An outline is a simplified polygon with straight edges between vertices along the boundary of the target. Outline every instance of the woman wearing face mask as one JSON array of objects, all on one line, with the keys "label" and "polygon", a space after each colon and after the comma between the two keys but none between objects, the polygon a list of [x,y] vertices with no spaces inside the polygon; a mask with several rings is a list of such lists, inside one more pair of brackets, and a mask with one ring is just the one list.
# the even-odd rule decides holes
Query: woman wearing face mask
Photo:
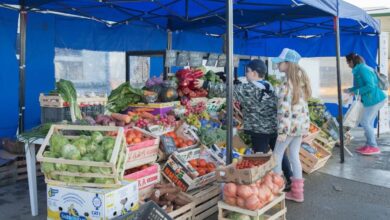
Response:
[{"label": "woman wearing face mask", "polygon": [[[244,119],[244,129],[246,133],[250,135],[252,142],[254,152],[258,152],[267,153],[269,150],[274,148],[277,136],[277,97],[272,86],[265,78],[267,71],[267,67],[263,61],[259,60],[251,60],[246,67],[246,77],[249,83],[234,85],[234,98],[239,101],[242,108]],[[226,89],[226,85],[222,83],[215,84],[198,80],[195,84],[200,88],[202,87],[215,94],[221,97],[225,96]],[[290,164],[287,157],[283,157],[283,166],[284,174],[288,178],[286,189],[289,185],[289,178],[291,174]]]},{"label": "woman wearing face mask", "polygon": [[352,68],[353,78],[353,87],[348,89],[343,90],[345,93],[356,94],[360,95],[364,107],[360,124],[363,128],[365,132],[366,141],[366,145],[358,148],[356,151],[364,155],[370,155],[379,154],[380,150],[378,147],[375,135],[374,125],[374,121],[376,117],[379,110],[383,107],[386,102],[386,95],[378,86],[378,79],[376,74],[374,70],[370,67],[366,65],[362,57],[355,53],[352,53],[346,56],[347,62],[349,67]]},{"label": "woman wearing face mask", "polygon": [[287,148],[289,148],[289,157],[292,167],[293,176],[291,179],[291,191],[286,194],[286,199],[292,200],[298,202],[303,202],[304,198],[303,189],[304,185],[304,181],[302,177],[302,168],[299,156],[299,152],[302,141],[302,136],[308,133],[310,122],[308,107],[308,100],[311,96],[311,88],[309,79],[306,73],[298,64],[301,57],[296,51],[286,48],[282,52],[279,57],[273,59],[273,62],[278,64],[279,71],[285,73],[285,80],[280,87],[278,93],[278,139],[276,144],[274,153],[277,161],[277,165],[274,171],[279,174],[281,174],[282,168],[282,158]]}]

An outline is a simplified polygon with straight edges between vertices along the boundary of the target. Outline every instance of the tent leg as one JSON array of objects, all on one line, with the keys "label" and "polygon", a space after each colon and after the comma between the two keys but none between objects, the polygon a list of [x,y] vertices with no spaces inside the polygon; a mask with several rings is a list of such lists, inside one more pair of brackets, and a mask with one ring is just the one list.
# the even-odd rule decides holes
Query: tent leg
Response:
[{"label": "tent leg", "polygon": [[227,101],[226,99],[227,105],[227,147],[226,164],[230,164],[232,161],[233,127],[233,73],[233,16],[233,1],[229,0],[226,0],[226,36],[225,41],[226,49],[225,54],[226,52],[226,63],[225,70],[227,78]]},{"label": "tent leg", "polygon": [[126,82],[130,82],[130,59],[129,55],[130,56],[129,52],[127,52],[125,53],[126,59],[125,57],[126,67],[126,77],[125,75],[126,79]]},{"label": "tent leg", "polygon": [[[167,50],[172,50],[172,33],[173,32],[169,31],[167,33]],[[165,67],[164,66],[164,71],[163,78],[165,81],[167,78],[167,74],[171,72],[171,67]],[[163,60],[164,65],[165,66],[166,57],[166,53],[165,52],[163,58],[164,62]]]},{"label": "tent leg", "polygon": [[21,7],[20,12],[20,20],[19,31],[20,37],[19,42],[20,46],[19,53],[19,114],[18,129],[18,133],[20,134],[25,130],[24,126],[25,114],[25,80],[26,58],[26,28],[27,16],[27,12],[25,8],[24,0],[21,0],[20,3]]},{"label": "tent leg", "polygon": [[336,56],[337,76],[337,80],[338,100],[338,112],[339,130],[340,150],[340,162],[344,164],[344,138],[343,125],[342,98],[341,84],[340,67],[341,66],[340,61],[340,34],[339,23],[339,19],[336,15],[336,17],[334,17],[334,23],[336,38]]}]

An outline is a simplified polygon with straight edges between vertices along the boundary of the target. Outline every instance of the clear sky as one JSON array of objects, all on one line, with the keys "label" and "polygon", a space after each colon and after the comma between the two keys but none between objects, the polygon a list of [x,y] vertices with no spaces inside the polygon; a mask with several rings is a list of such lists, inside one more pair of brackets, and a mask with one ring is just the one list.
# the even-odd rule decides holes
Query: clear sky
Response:
[{"label": "clear sky", "polygon": [[343,0],[345,1],[353,4],[359,7],[364,8],[379,7],[383,7],[390,8],[390,0]]}]

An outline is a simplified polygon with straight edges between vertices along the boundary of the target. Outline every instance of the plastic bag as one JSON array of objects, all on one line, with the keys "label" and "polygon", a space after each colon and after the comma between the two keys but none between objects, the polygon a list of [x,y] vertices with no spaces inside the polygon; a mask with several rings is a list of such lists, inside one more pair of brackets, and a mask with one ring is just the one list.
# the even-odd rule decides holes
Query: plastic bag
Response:
[{"label": "plastic bag", "polygon": [[360,96],[356,96],[356,97],[355,101],[352,104],[350,108],[346,114],[344,118],[343,126],[346,127],[354,128],[358,126],[363,112],[363,104],[362,104]]}]

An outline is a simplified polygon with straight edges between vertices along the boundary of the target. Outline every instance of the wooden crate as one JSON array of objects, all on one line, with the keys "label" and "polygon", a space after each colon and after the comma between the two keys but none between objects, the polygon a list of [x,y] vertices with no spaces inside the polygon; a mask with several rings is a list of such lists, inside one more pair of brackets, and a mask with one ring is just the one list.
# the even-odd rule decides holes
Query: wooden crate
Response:
[{"label": "wooden crate", "polygon": [[239,207],[229,205],[220,200],[218,203],[219,212],[218,219],[221,220],[229,220],[227,217],[229,211],[231,212],[235,212],[247,215],[252,217],[253,220],[284,220],[286,219],[286,215],[287,209],[285,205],[285,195],[283,192],[270,203],[266,205],[262,208],[254,211],[243,209]]},{"label": "wooden crate", "polygon": [[[17,169],[17,180],[23,180],[28,178],[27,170],[26,159],[25,155],[17,155],[16,161]],[[41,171],[40,167],[40,163],[38,162],[36,162],[36,175],[38,176],[42,176],[43,174]]]},{"label": "wooden crate", "polygon": [[[66,106],[67,106],[66,103],[61,96],[57,94],[51,95],[46,95],[42,93],[41,92],[39,99],[41,108],[42,107],[47,107],[62,108]],[[107,97],[79,97],[78,96],[77,101],[79,105],[104,105],[104,107],[107,103]]]},{"label": "wooden crate", "polygon": [[[192,202],[178,209],[168,213],[168,214],[172,219],[177,220],[191,220],[194,212],[194,202]],[[183,194],[188,197],[188,195],[182,192],[179,193]]]},{"label": "wooden crate", "polygon": [[147,164],[153,163],[157,161],[160,139],[159,137],[152,134],[151,133],[136,127],[132,129],[138,130],[147,135],[154,138],[150,140],[136,144],[131,145],[127,146],[128,150],[128,154],[127,161],[124,169],[128,169],[136,167]]},{"label": "wooden crate", "polygon": [[319,136],[317,137],[312,141],[317,145],[320,145],[321,146],[326,150],[329,152],[331,152],[337,142],[333,140],[331,141],[325,138]]},{"label": "wooden crate", "polygon": [[[95,187],[121,187],[120,181],[123,177],[125,164],[127,156],[127,151],[124,136],[124,131],[122,127],[94,126],[65,125],[52,125],[42,145],[41,146],[37,155],[37,161],[42,162],[70,165],[95,167],[104,168],[110,168],[111,170],[110,174],[88,173],[77,173],[62,171],[55,171],[50,174],[55,175],[75,177],[99,178],[114,179],[114,184],[87,183],[69,183],[58,180],[54,180],[49,176],[45,174],[45,183],[62,186],[72,186]],[[113,150],[110,161],[107,162],[83,161],[44,157],[43,153],[47,150],[51,136],[55,133],[60,133],[60,131],[88,131],[111,132],[117,133]],[[68,136],[64,136],[70,138],[75,138],[75,136]]]},{"label": "wooden crate", "polygon": [[326,150],[320,145],[319,145],[314,142],[311,146],[316,149],[319,153],[323,155],[322,159],[317,157],[317,156],[312,154],[301,147],[300,152],[300,159],[302,166],[303,171],[309,174],[323,167],[329,159],[331,157],[331,153]]},{"label": "wooden crate", "polygon": [[17,174],[16,169],[17,171],[17,165],[15,161],[13,161],[6,165],[0,167],[0,186],[4,186],[9,185],[17,181]]},{"label": "wooden crate", "polygon": [[188,193],[194,201],[194,211],[192,219],[195,220],[201,220],[205,219],[215,213],[218,212],[218,202],[221,198],[221,194],[222,192],[220,184],[211,184],[211,185],[204,187],[201,189],[193,191]]},{"label": "wooden crate", "polygon": [[307,136],[303,137],[302,143],[303,142],[310,144],[312,143],[314,139],[318,136],[321,131],[321,130],[318,126],[313,123],[310,123],[310,126],[313,126],[317,128],[319,130],[313,133],[309,133]]}]

